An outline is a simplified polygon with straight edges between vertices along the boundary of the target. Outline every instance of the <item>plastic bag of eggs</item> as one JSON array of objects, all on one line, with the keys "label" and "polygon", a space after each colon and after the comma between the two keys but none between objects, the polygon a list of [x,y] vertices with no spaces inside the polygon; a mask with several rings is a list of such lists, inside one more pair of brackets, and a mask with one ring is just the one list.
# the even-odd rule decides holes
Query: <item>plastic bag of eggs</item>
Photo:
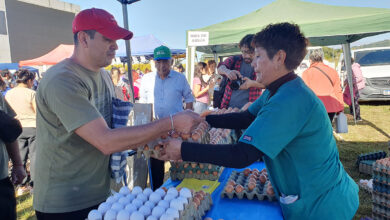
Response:
[{"label": "plastic bag of eggs", "polygon": [[146,220],[151,220],[160,219],[173,220],[179,218],[180,214],[184,209],[192,197],[192,192],[187,188],[181,188],[179,192],[175,187],[167,189],[163,187],[154,191],[149,188],[142,189],[141,187],[137,186],[131,190],[125,186],[120,189],[119,192],[107,198],[107,200],[99,205],[97,210],[92,210],[88,215],[88,220]]}]

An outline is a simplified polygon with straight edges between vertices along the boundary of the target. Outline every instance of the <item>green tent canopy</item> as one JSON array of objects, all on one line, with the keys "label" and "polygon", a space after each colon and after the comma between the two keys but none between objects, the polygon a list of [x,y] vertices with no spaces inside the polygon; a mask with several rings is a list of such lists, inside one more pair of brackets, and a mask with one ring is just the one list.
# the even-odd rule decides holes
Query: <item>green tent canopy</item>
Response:
[{"label": "green tent canopy", "polygon": [[276,0],[276,1],[246,15],[227,21],[191,31],[200,31],[209,33],[209,42],[207,46],[198,46],[195,50],[206,53],[226,53],[238,51],[237,44],[246,34],[252,34],[256,33],[269,24],[283,22],[292,22],[298,24],[305,35],[310,41],[311,45],[318,46],[334,45],[348,43],[370,36],[388,32],[390,31],[390,9],[359,7],[334,6],[295,0]]}]

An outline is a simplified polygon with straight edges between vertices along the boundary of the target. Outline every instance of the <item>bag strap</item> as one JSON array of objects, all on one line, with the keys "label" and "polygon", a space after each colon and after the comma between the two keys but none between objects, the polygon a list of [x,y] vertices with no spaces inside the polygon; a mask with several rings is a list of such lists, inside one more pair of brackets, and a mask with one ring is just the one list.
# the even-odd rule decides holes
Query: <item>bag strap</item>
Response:
[{"label": "bag strap", "polygon": [[317,69],[326,76],[332,85],[333,88],[334,84],[330,77],[329,78],[328,74],[326,74],[323,70],[318,67],[315,66],[313,67]]}]

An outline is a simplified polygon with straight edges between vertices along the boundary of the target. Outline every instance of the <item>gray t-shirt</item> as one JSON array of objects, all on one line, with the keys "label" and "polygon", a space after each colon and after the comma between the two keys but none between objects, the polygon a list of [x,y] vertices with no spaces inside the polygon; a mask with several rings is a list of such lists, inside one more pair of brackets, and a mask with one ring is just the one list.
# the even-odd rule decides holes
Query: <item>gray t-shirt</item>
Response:
[{"label": "gray t-shirt", "polygon": [[[8,159],[9,161],[8,153],[6,149],[5,143],[0,139],[0,180],[6,178],[8,175]],[[14,117],[16,116],[15,112],[13,110],[8,104],[2,95],[0,93],[0,110],[1,110],[8,114],[9,116]]]},{"label": "gray t-shirt", "polygon": [[34,185],[34,194],[33,203],[36,210],[47,213],[58,213],[69,212],[84,209],[98,204],[105,200],[109,194],[110,181],[109,158],[74,132],[78,128],[87,123],[102,116],[110,127],[112,112],[112,93],[103,77],[103,71],[93,72],[75,63],[68,58],[48,70],[41,81],[36,94],[37,109],[36,166]]},{"label": "gray t-shirt", "polygon": [[[249,102],[249,89],[247,90],[233,90],[232,93],[231,98],[229,103],[229,107],[236,108],[234,107],[241,108],[245,105],[245,104]],[[252,75],[254,71],[253,67],[251,67],[251,65],[246,63],[243,61],[240,68],[240,72],[243,77],[246,77],[251,78]]]}]

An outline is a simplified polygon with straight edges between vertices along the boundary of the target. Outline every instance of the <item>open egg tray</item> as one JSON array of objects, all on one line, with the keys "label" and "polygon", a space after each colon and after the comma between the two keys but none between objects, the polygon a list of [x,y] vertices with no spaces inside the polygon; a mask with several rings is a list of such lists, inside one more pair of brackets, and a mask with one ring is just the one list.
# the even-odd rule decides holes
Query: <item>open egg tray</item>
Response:
[{"label": "open egg tray", "polygon": [[[266,193],[267,185],[271,183],[268,180],[264,183],[262,183],[258,180],[256,180],[256,186],[252,191],[248,189],[249,177],[245,176],[243,172],[232,171],[232,172],[228,180],[232,180],[236,182],[237,184],[241,184],[244,188],[244,190],[243,191],[238,193],[234,189],[233,191],[229,193],[224,190],[223,191],[221,195],[222,198],[227,197],[230,199],[236,197],[240,199],[246,198],[250,200],[254,199],[255,198],[259,200],[261,200],[276,201],[276,197],[273,195],[274,196],[269,195]],[[225,187],[227,186],[226,184]]]},{"label": "open egg tray", "polygon": [[359,155],[356,162],[356,165],[359,166],[359,164],[362,162],[360,161],[369,160],[375,161],[386,157],[386,152],[382,151],[377,151],[379,152],[373,152],[362,154]]},{"label": "open egg tray", "polygon": [[[196,192],[186,189],[191,192],[191,197],[186,198],[187,202],[184,206],[183,210],[178,210],[178,217],[174,217],[174,220],[201,220],[202,218],[211,207],[213,203],[212,200],[211,195],[202,191]],[[127,187],[122,187],[120,192],[115,194],[111,196],[104,202],[107,207],[102,209],[100,205],[98,209],[92,211],[98,211],[102,215],[98,218],[90,218],[92,219],[120,219],[118,214],[120,210],[115,211],[115,216],[111,216],[108,218],[106,214],[108,210],[113,209],[115,203],[121,203],[123,208],[122,211],[128,204],[134,204],[134,202],[139,194],[144,194],[146,191],[139,188],[140,193],[135,195],[135,197],[130,198],[134,198],[125,202],[121,201],[121,198],[126,198],[125,201],[129,196],[129,194],[133,194],[133,192],[125,188]],[[130,216],[134,212],[140,212],[141,207],[146,206],[149,201],[148,205],[155,204],[151,207],[149,206],[151,210],[157,206],[163,207],[156,204],[150,199],[149,194],[146,201],[140,201],[143,203],[138,207],[134,207],[137,208],[129,212]],[[172,205],[171,201],[180,197],[180,193],[170,200],[166,201],[171,205],[164,209],[165,211],[161,214],[164,214],[170,206],[172,209]],[[168,190],[162,197],[159,201],[166,200],[168,194],[170,194]],[[150,213],[144,215],[144,219],[145,219],[154,214]],[[163,187],[157,190],[162,190],[167,191],[166,187]],[[150,193],[153,192],[149,189]],[[161,217],[155,217],[158,219]],[[126,189],[123,191],[121,190]]]},{"label": "open egg tray", "polygon": [[390,208],[377,204],[374,203],[373,205],[372,214],[374,220],[389,220],[390,218]]},{"label": "open egg tray", "polygon": [[184,162],[171,162],[170,172],[170,176],[172,180],[182,180],[186,178],[193,178],[203,180],[209,180],[213,181],[218,180],[220,176],[223,171],[223,167],[211,164],[204,163]]}]

